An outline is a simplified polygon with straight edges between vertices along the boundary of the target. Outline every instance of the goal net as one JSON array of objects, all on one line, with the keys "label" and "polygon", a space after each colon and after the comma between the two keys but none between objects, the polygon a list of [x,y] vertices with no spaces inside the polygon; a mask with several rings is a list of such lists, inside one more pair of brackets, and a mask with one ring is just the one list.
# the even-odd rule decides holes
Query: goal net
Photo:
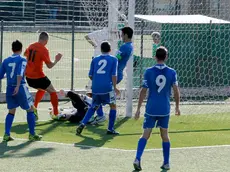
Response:
[{"label": "goal net", "polygon": [[[135,29],[136,33],[135,42],[135,51],[134,86],[140,86],[143,75],[143,71],[156,63],[152,58],[155,54],[156,48],[161,45],[166,47],[169,53],[169,57],[167,61],[167,65],[177,70],[181,94],[181,104],[182,114],[221,114],[230,112],[230,103],[229,99],[230,91],[230,76],[229,69],[230,59],[228,58],[230,43],[229,39],[230,35],[230,25],[229,10],[227,9],[230,5],[228,1],[213,3],[210,1],[200,1],[174,0],[167,0],[163,1],[157,0],[153,1],[149,0],[136,1],[136,14]],[[174,111],[173,106],[171,111]]]},{"label": "goal net", "polygon": [[[126,25],[128,25],[127,17],[129,12],[129,0],[82,0],[81,3],[83,7],[86,18],[87,17],[91,32],[98,30],[104,29],[106,28],[107,29],[109,33],[109,37],[108,39],[111,44],[112,48],[112,50],[111,54],[114,55],[121,45],[121,36],[120,29],[124,27]],[[119,85],[119,89],[121,90],[121,95],[118,99],[118,103],[120,114],[124,115],[128,114],[127,113],[125,109],[125,106],[132,106],[132,102],[129,103],[129,105],[125,104],[127,101],[128,94],[127,89],[128,82],[133,82],[127,80],[127,72],[124,72],[124,76],[125,76],[123,80]]]}]

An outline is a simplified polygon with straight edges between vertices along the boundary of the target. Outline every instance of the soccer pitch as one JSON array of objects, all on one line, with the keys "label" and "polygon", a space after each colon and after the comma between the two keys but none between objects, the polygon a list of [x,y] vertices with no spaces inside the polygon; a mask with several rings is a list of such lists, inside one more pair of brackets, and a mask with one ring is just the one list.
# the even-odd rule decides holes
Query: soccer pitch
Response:
[{"label": "soccer pitch", "polygon": [[[119,118],[116,124],[117,130],[122,134],[116,137],[106,136],[105,134],[107,123],[94,127],[90,126],[82,133],[82,137],[75,135],[76,125],[65,122],[49,121],[48,109],[52,104],[45,102],[40,104],[39,109],[40,120],[37,124],[36,132],[43,135],[43,141],[34,143],[27,142],[28,132],[25,112],[18,109],[12,129],[12,136],[19,138],[14,141],[7,144],[0,143],[0,154],[1,172],[17,171],[21,172],[38,171],[58,172],[67,171],[112,172],[116,171],[121,172],[133,171],[132,163],[134,159],[137,143],[142,131],[142,127],[143,117],[139,122],[132,119],[124,118],[124,102],[118,101],[118,112]],[[172,105],[172,116],[170,124],[170,136],[173,148],[171,152],[171,171],[176,172],[217,172],[229,171],[230,151],[230,129],[229,125],[230,117],[229,115],[230,111],[229,104],[202,104],[185,104],[181,105],[182,117],[173,117],[174,109]],[[50,70],[45,67],[45,71],[57,89],[69,89],[71,84],[71,52],[72,38],[70,33],[50,33],[50,38],[48,46],[52,60],[57,52],[61,52],[64,56],[61,62],[57,64],[54,68]],[[86,42],[82,33],[75,33],[74,66],[74,90],[83,89],[89,80],[87,76],[91,59],[93,52],[92,46]],[[143,171],[160,171],[160,167],[162,160],[161,142],[158,130],[155,129],[147,145],[147,150],[143,156]],[[3,57],[5,58],[11,54],[11,44],[13,40],[18,39],[23,43],[24,49],[31,43],[37,40],[38,34],[34,33],[14,32],[4,32],[4,38]],[[0,133],[4,134],[4,121],[7,110],[5,104],[0,104]],[[151,56],[151,42],[150,37],[146,36],[144,56]],[[135,54],[140,55],[140,42],[139,37],[135,37]],[[68,107],[72,105],[68,103],[60,107]],[[134,112],[137,105],[135,101],[133,107]],[[5,92],[5,79],[2,88]],[[109,112],[106,106],[105,113]],[[118,87],[124,87],[123,83]]]},{"label": "soccer pitch", "polygon": [[[116,128],[122,134],[114,137],[105,135],[107,123],[100,126],[90,126],[85,129],[81,136],[75,136],[76,125],[66,122],[50,121],[47,109],[50,103],[41,103],[40,114],[41,121],[37,122],[36,132],[43,135],[43,141],[39,142],[27,142],[28,133],[27,126],[25,122],[25,113],[19,110],[12,128],[12,135],[18,139],[7,144],[0,143],[0,152],[1,172],[17,171],[22,172],[27,172],[31,171],[38,172],[42,171],[57,172],[68,171],[72,172],[76,171],[83,172],[87,171],[92,172],[104,171],[111,172],[117,171],[122,172],[133,171],[132,163],[134,159],[137,143],[142,131],[142,127],[143,117],[138,121],[128,118],[119,118],[116,123]],[[171,156],[171,172],[221,172],[229,170],[230,132],[229,124],[230,118],[229,114],[205,114],[203,115],[187,115],[179,117],[172,116],[170,124],[170,136],[172,145]],[[144,152],[142,166],[144,172],[155,171],[161,171],[159,168],[162,162],[161,142],[158,130],[154,129],[153,133],[147,145],[147,150]],[[4,115],[0,117],[0,133],[4,133]]]}]

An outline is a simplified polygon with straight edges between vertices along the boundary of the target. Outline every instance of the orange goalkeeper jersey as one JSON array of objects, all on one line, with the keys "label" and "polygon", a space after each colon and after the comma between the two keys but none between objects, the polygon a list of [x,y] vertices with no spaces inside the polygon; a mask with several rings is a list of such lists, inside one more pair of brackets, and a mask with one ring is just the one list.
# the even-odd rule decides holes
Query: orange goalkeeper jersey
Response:
[{"label": "orange goalkeeper jersey", "polygon": [[48,49],[45,46],[38,42],[31,44],[26,50],[24,54],[26,56],[28,63],[27,61],[27,65],[25,73],[26,77],[33,79],[36,79],[45,77],[45,75],[43,71],[43,62],[47,63],[45,64],[51,63],[51,62]]}]

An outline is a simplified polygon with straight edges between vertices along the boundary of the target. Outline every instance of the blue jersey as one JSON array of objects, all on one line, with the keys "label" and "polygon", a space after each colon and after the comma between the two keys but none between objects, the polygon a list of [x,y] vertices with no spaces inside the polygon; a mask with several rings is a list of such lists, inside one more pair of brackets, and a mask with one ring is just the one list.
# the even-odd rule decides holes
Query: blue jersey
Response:
[{"label": "blue jersey", "polygon": [[5,73],[6,74],[7,80],[7,92],[6,90],[7,95],[12,95],[14,90],[14,88],[17,84],[17,77],[18,75],[22,76],[21,85],[25,84],[24,72],[26,67],[27,62],[25,58],[24,58],[19,55],[14,54],[14,55],[11,56],[5,59],[1,65],[0,70],[0,79],[4,78]]},{"label": "blue jersey", "polygon": [[89,74],[92,78],[92,93],[97,94],[105,94],[110,92],[113,90],[112,77],[113,76],[117,76],[117,67],[118,59],[113,56],[107,54],[103,54],[94,58],[91,63]]},{"label": "blue jersey", "polygon": [[126,43],[125,43],[122,45],[117,53],[116,57],[118,58],[118,75],[122,75],[123,71],[127,64],[127,63],[131,56],[133,52],[133,46],[132,42],[128,42]]},{"label": "blue jersey", "polygon": [[178,85],[177,79],[177,75],[175,70],[163,64],[159,64],[147,69],[145,72],[144,76],[143,87],[149,89],[149,92],[146,107],[146,111],[145,115],[154,116],[168,116],[170,113],[170,99],[172,86],[175,84]]}]

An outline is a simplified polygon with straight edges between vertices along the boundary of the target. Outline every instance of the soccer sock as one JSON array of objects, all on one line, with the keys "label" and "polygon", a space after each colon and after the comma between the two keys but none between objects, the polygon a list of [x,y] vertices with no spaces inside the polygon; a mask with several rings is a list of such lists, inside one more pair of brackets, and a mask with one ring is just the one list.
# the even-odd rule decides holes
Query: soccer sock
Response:
[{"label": "soccer sock", "polygon": [[38,104],[42,99],[45,93],[46,92],[42,90],[38,90],[35,97],[34,105],[37,109]]},{"label": "soccer sock", "polygon": [[97,114],[99,117],[103,117],[104,113],[103,112],[102,104],[97,110]]},{"label": "soccer sock", "polygon": [[5,134],[9,136],[10,136],[10,132],[14,118],[15,115],[8,113],[5,120]]},{"label": "soccer sock", "polygon": [[82,124],[85,125],[87,124],[90,119],[94,114],[95,113],[95,109],[93,108],[89,108],[85,116],[82,121]]},{"label": "soccer sock", "polygon": [[53,107],[53,111],[54,115],[58,115],[59,111],[58,110],[58,97],[56,92],[52,92],[51,94],[50,92],[51,103]]},{"label": "soccer sock", "polygon": [[168,164],[169,163],[170,149],[170,142],[162,142],[163,153],[164,163],[164,164]]},{"label": "soccer sock", "polygon": [[35,117],[34,112],[27,112],[27,122],[29,127],[29,131],[31,135],[35,135]]},{"label": "soccer sock", "polygon": [[138,144],[136,155],[136,159],[140,161],[146,145],[147,144],[147,140],[144,138],[140,138]]},{"label": "soccer sock", "polygon": [[116,112],[118,111],[114,110],[110,110],[109,117],[108,131],[109,129],[110,131],[114,130],[114,125],[116,118]]}]

